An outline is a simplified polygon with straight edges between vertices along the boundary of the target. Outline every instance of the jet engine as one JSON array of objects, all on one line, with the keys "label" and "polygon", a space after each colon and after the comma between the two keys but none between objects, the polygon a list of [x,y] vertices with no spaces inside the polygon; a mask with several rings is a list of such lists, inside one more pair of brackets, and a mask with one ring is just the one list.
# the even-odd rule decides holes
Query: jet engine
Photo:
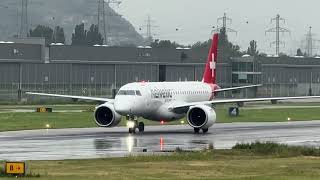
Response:
[{"label": "jet engine", "polygon": [[200,105],[191,107],[187,113],[187,118],[189,125],[193,127],[194,128],[204,129],[208,129],[210,127],[215,123],[216,119],[216,115],[215,111],[211,107],[204,105]]},{"label": "jet engine", "polygon": [[118,125],[121,121],[121,115],[118,114],[115,110],[113,105],[109,103],[105,103],[97,107],[94,113],[94,116],[96,124],[101,127],[114,127]]}]

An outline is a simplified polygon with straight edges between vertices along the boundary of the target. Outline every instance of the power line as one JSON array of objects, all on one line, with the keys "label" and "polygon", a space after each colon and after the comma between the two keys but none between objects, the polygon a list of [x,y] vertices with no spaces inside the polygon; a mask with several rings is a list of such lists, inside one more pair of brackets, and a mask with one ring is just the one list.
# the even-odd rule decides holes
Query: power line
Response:
[{"label": "power line", "polygon": [[275,41],[270,44],[275,44],[276,46],[276,56],[279,56],[280,50],[280,44],[283,44],[285,47],[285,42],[281,41],[280,38],[280,32],[285,33],[290,33],[290,30],[287,29],[280,26],[280,22],[281,22],[285,23],[285,19],[280,17],[279,13],[276,17],[271,19],[271,23],[275,22],[276,23],[276,27],[269,29],[265,31],[266,35],[268,33],[276,33],[276,41]]},{"label": "power line", "polygon": [[[216,32],[220,32],[223,28],[226,32],[226,33],[230,32],[232,33],[236,33],[237,35],[237,31],[233,29],[229,28],[228,29],[228,24],[232,24],[232,19],[227,17],[227,15],[228,14],[224,13],[224,16],[217,19],[217,29],[216,27],[214,31]],[[221,25],[219,28],[219,24],[222,24],[222,28]]]}]

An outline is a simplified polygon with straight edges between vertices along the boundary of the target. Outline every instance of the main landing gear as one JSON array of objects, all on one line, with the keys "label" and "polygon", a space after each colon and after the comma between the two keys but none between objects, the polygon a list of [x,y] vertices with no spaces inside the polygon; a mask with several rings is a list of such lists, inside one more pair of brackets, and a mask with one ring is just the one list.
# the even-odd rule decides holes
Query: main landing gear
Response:
[{"label": "main landing gear", "polygon": [[136,117],[131,117],[127,116],[127,125],[129,129],[129,133],[132,134],[136,133],[137,128],[139,132],[142,133],[144,132],[145,126],[143,122],[138,122]]},{"label": "main landing gear", "polygon": [[[199,134],[200,132],[200,128],[194,128],[194,133]],[[204,129],[202,129],[203,134],[206,134],[208,132],[208,128]]]}]

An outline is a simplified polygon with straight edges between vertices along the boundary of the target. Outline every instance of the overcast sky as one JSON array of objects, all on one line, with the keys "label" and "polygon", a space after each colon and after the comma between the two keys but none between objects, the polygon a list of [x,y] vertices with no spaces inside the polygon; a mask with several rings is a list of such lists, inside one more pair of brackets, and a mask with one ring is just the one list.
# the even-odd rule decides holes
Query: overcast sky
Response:
[{"label": "overcast sky", "polygon": [[[320,0],[308,0],[304,1],[298,0],[213,0],[122,0],[122,4],[115,9],[133,24],[138,30],[145,24],[148,14],[153,18],[155,27],[152,31],[156,34],[156,38],[173,40],[183,44],[191,44],[197,41],[203,41],[209,39],[212,26],[217,26],[217,18],[222,17],[225,11],[228,17],[233,20],[229,27],[238,31],[238,34],[229,34],[229,39],[233,42],[240,45],[243,50],[247,48],[250,40],[258,40],[258,48],[264,52],[271,54],[275,51],[273,47],[270,47],[270,42],[275,41],[275,34],[269,34],[265,35],[265,30],[274,26],[270,21],[279,13],[282,17],[286,19],[286,24],[282,24],[282,26],[291,30],[291,34],[282,35],[287,47],[282,47],[281,51],[294,54],[301,45],[309,26],[313,26],[313,31],[316,35],[320,29],[320,11],[319,13],[320,4]],[[176,28],[181,29],[176,32]]]}]

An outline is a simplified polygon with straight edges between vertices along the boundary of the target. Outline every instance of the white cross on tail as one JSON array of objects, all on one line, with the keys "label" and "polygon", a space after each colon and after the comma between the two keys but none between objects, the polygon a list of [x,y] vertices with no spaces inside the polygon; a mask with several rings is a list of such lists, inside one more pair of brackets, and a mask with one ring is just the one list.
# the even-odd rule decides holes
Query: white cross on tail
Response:
[{"label": "white cross on tail", "polygon": [[212,53],[212,62],[210,62],[210,68],[212,72],[212,77],[214,77],[214,70],[216,69],[216,65],[214,53]]}]

